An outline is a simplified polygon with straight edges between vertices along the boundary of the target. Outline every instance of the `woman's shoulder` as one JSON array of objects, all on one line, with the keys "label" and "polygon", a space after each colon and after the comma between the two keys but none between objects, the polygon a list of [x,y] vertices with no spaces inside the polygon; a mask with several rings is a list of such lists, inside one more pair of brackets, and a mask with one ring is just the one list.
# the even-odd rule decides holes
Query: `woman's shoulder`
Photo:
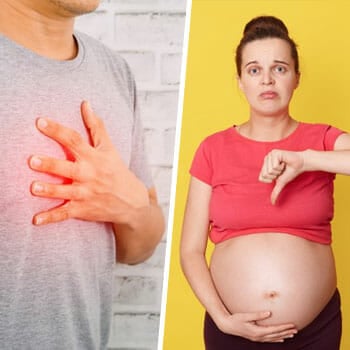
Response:
[{"label": "woman's shoulder", "polygon": [[342,134],[346,133],[346,132],[337,127],[324,123],[306,123],[302,122],[300,125],[300,132],[298,135],[298,141],[300,145],[307,145],[311,147],[319,145],[321,147],[326,150],[332,150],[335,142],[338,137]]},{"label": "woman's shoulder", "polygon": [[299,122],[300,125],[306,130],[313,130],[322,129],[326,129],[330,127],[331,127],[331,125],[326,123],[314,122],[306,122],[302,121],[304,122]]},{"label": "woman's shoulder", "polygon": [[220,130],[210,134],[203,139],[201,143],[204,144],[213,145],[220,144],[223,142],[227,141],[227,140],[232,138],[233,131],[233,128],[235,127],[231,126],[227,128],[226,129]]},{"label": "woman's shoulder", "polygon": [[333,128],[334,129],[341,129],[337,126],[332,124],[321,122],[302,122],[300,121],[299,123],[301,127],[305,130],[315,131],[320,130],[325,130],[325,131]]},{"label": "woman's shoulder", "polygon": [[330,124],[324,123],[315,123],[303,122],[299,122],[301,131],[305,134],[313,135],[318,136],[323,136],[331,133],[343,133],[345,132],[336,126]]}]

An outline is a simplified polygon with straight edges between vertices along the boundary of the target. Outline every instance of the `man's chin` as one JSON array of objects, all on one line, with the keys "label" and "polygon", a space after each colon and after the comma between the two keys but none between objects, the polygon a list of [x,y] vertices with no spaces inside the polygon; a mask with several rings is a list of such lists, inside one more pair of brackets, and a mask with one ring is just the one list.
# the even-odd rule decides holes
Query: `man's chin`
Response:
[{"label": "man's chin", "polygon": [[78,16],[90,13],[96,10],[100,3],[100,0],[48,0],[51,2],[58,8],[58,10],[68,16]]}]

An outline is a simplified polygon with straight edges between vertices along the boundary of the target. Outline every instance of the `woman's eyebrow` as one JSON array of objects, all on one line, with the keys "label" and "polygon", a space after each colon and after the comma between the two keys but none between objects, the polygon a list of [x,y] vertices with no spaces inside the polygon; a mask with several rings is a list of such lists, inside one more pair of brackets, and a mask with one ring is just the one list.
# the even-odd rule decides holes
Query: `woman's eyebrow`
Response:
[{"label": "woman's eyebrow", "polygon": [[[287,62],[282,60],[274,60],[274,64],[275,63],[283,64],[288,66],[291,65]],[[249,66],[251,64],[258,64],[258,61],[257,60],[254,60],[250,61],[246,64],[243,66],[245,67]]]},{"label": "woman's eyebrow", "polygon": [[250,61],[243,67],[246,67],[251,64],[256,64],[259,62],[256,60],[252,60],[254,61]]},{"label": "woman's eyebrow", "polygon": [[290,64],[288,62],[281,60],[274,60],[275,64],[276,63],[284,64],[289,66]]}]

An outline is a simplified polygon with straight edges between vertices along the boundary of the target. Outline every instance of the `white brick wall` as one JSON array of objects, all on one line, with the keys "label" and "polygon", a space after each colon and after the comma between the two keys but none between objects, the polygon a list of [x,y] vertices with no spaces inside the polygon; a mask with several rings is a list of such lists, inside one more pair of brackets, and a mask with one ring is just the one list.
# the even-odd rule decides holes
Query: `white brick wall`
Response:
[{"label": "white brick wall", "polygon": [[[178,96],[182,53],[182,47],[185,18],[186,0],[104,0],[95,12],[77,19],[75,28],[96,38],[117,51],[127,60],[135,76],[139,94],[139,101],[145,132],[145,140],[157,192],[165,216],[166,218],[168,214]],[[115,288],[112,332],[109,347],[114,350],[156,350],[158,334],[166,237],[164,238],[153,256],[144,263],[136,266],[117,265],[115,272]]]}]

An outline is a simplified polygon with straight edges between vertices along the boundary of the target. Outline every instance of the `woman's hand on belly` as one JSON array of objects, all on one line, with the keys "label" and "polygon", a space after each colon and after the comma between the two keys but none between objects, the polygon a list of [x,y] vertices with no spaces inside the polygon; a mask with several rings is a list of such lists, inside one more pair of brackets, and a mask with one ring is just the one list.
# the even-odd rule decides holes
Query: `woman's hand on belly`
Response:
[{"label": "woman's hand on belly", "polygon": [[261,326],[266,326],[293,323],[299,331],[314,320],[330,299],[336,287],[336,276],[333,255],[330,246],[315,243],[292,235],[280,233],[259,233],[237,237],[221,243],[216,246],[211,258],[211,265],[210,270],[216,290],[230,314],[260,311],[271,311],[271,317],[255,322]]},{"label": "woman's hand on belly", "polygon": [[292,338],[297,332],[296,326],[290,323],[277,325],[263,326],[256,324],[260,321],[265,320],[271,317],[271,312],[267,311],[261,312],[237,313],[227,316],[221,320],[215,321],[218,327],[222,332],[238,336],[257,342],[283,342],[287,338]]}]

